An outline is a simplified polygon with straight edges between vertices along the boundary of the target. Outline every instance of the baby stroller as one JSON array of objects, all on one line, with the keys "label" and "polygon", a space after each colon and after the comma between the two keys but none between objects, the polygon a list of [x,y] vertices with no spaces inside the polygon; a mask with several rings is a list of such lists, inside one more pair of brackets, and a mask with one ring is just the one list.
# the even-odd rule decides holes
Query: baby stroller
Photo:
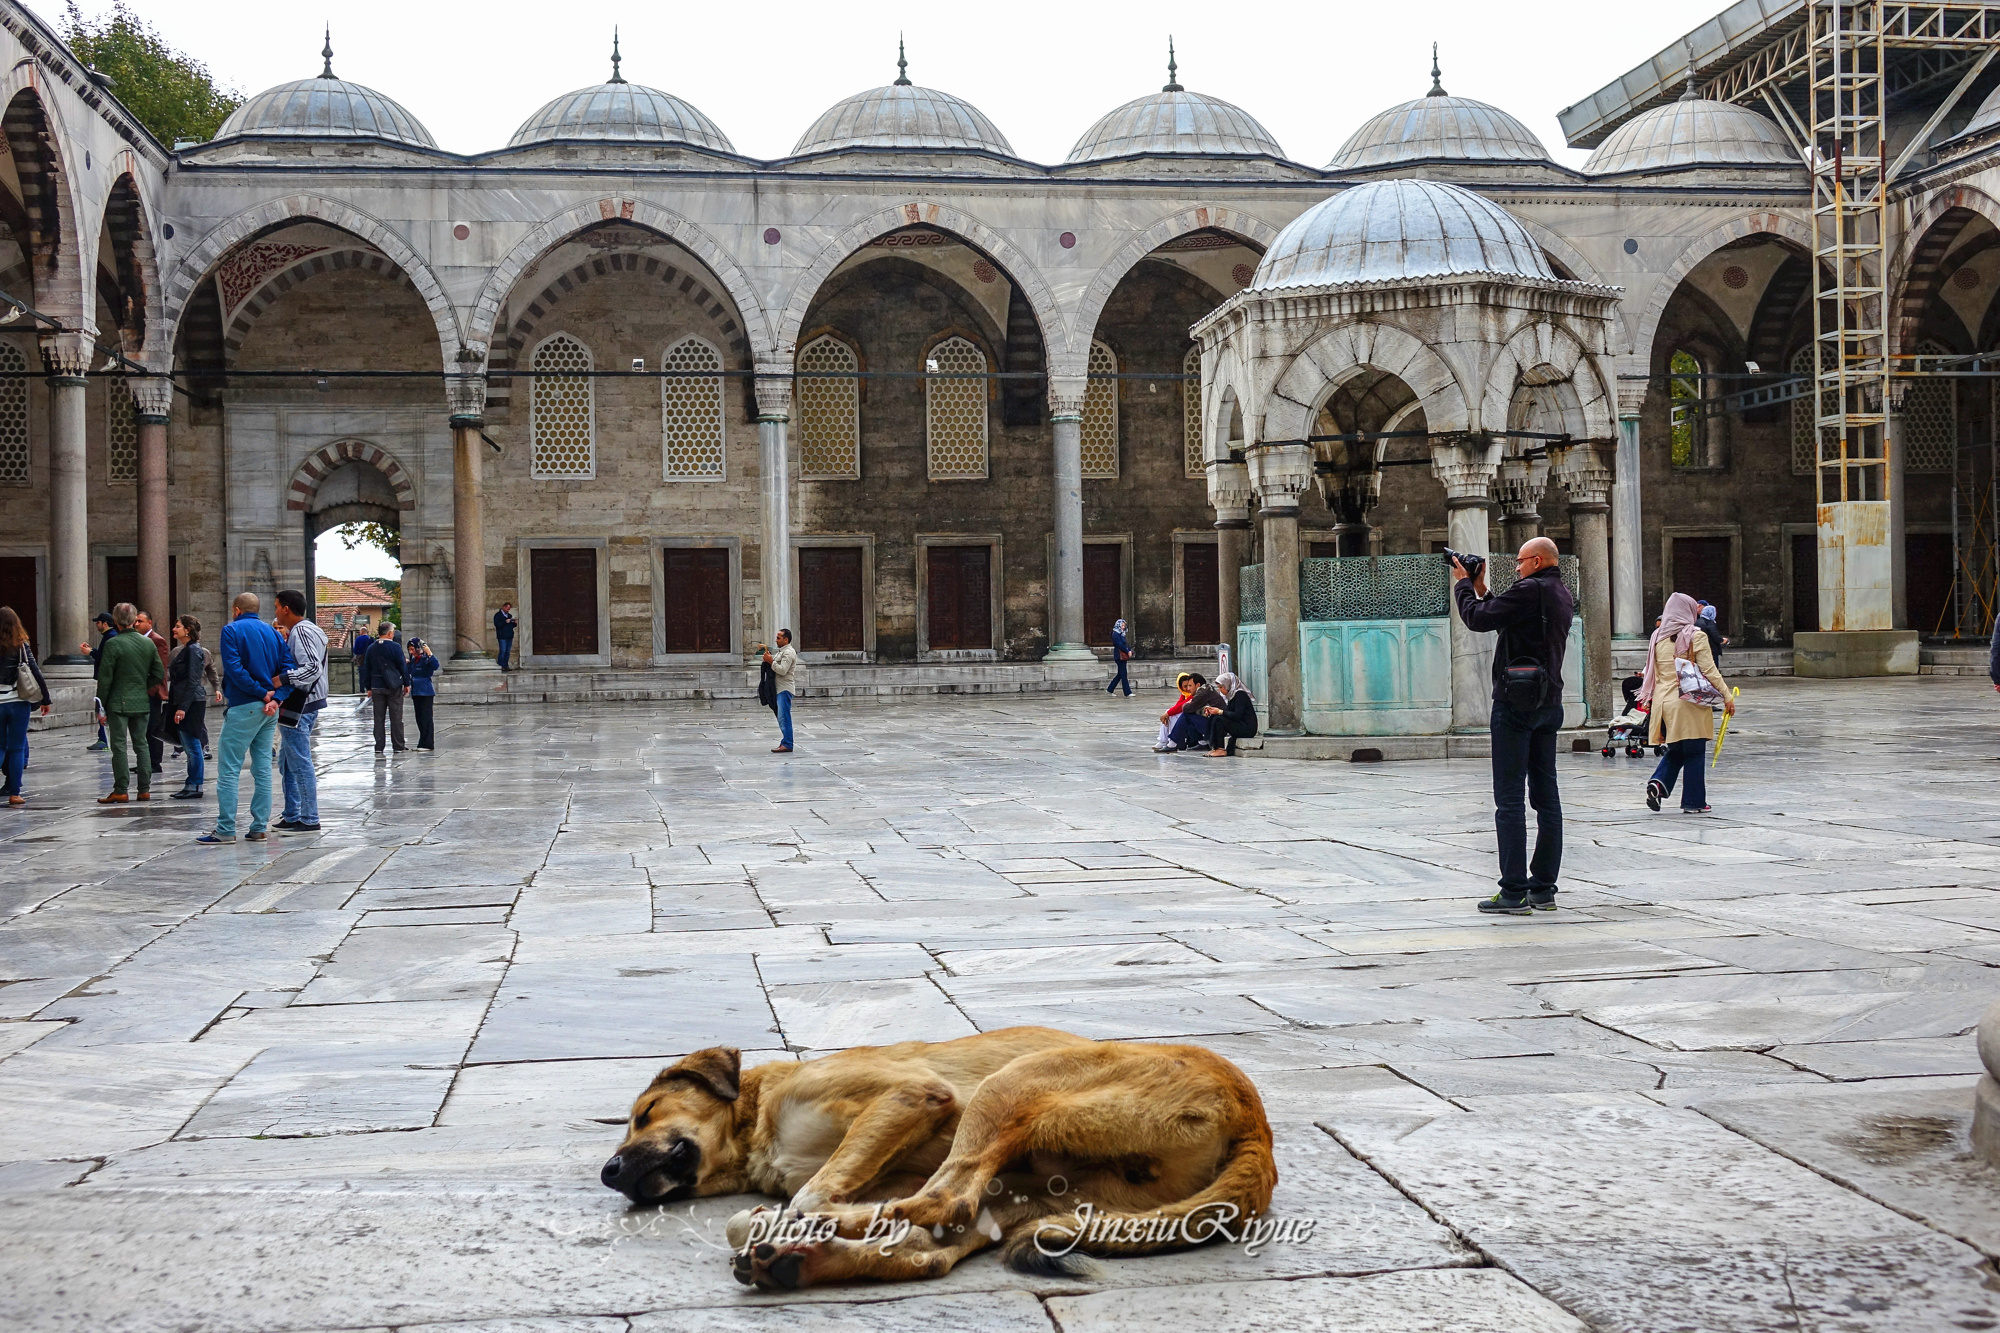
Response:
[{"label": "baby stroller", "polygon": [[[1649,722],[1649,710],[1641,705],[1637,695],[1644,678],[1638,674],[1634,674],[1621,681],[1625,710],[1609,722],[1606,743],[1599,749],[1603,757],[1612,757],[1622,744],[1628,757],[1640,757],[1646,747]],[[1654,747],[1655,755],[1663,753],[1664,747]]]}]

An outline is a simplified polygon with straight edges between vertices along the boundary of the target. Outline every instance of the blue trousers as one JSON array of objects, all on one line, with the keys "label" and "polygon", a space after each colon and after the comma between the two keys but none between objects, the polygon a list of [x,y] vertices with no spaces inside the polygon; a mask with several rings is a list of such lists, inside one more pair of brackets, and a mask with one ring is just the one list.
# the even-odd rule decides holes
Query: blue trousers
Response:
[{"label": "blue trousers", "polygon": [[1128,673],[1128,661],[1119,659],[1116,663],[1116,674],[1106,688],[1106,693],[1115,693],[1121,684],[1127,697],[1131,696],[1133,692]]},{"label": "blue trousers", "polygon": [[215,832],[222,836],[235,836],[240,775],[246,754],[252,764],[253,790],[250,808],[251,832],[264,832],[269,825],[272,799],[272,733],[276,728],[276,714],[264,714],[261,703],[255,701],[227,707],[220,740],[216,784],[218,811]]},{"label": "blue trousers", "polygon": [[319,823],[315,772],[310,741],[320,713],[308,712],[302,714],[296,727],[278,727],[280,765],[284,797],[283,819],[308,825]]},{"label": "blue trousers", "polygon": [[509,657],[514,642],[512,638],[499,638],[498,643],[498,665],[503,670],[509,669]]},{"label": "blue trousers", "polygon": [[0,786],[0,798],[20,794],[28,753],[29,718],[35,705],[17,700],[0,706],[0,768],[4,768],[4,786]]},{"label": "blue trousers", "polygon": [[1689,738],[1667,744],[1663,755],[1652,776],[1654,780],[1661,782],[1668,793],[1673,792],[1677,777],[1686,776],[1681,788],[1681,809],[1699,810],[1707,805],[1705,790],[1705,751],[1708,741],[1701,738]]},{"label": "blue trousers", "polygon": [[205,771],[205,756],[202,742],[192,737],[183,737],[182,744],[186,758],[186,771],[185,786],[190,789],[198,790],[204,785]]},{"label": "blue trousers", "polygon": [[788,748],[793,747],[794,737],[792,719],[792,695],[790,691],[781,691],[775,697],[774,707],[781,732],[781,744]]}]

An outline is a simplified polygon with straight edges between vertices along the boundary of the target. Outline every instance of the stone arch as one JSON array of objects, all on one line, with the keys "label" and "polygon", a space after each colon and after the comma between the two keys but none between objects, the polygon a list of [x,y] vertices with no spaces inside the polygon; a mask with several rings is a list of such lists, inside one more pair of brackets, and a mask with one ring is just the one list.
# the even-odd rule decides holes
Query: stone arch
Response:
[{"label": "stone arch", "polygon": [[294,472],[286,490],[286,509],[304,513],[309,509],[322,481],[347,463],[359,463],[377,470],[386,478],[394,492],[398,510],[413,510],[417,503],[415,486],[407,469],[388,451],[370,442],[348,437],[321,447],[308,456]]},{"label": "stone arch", "polygon": [[1600,368],[1574,333],[1556,324],[1536,321],[1516,331],[1496,357],[1487,375],[1481,406],[1481,421],[1490,428],[1506,423],[1521,383],[1543,386],[1567,382],[1573,384],[1584,438],[1610,440],[1614,429],[1615,408]]},{"label": "stone arch", "polygon": [[401,235],[381,221],[346,204],[315,195],[297,194],[265,201],[218,224],[190,249],[165,284],[162,319],[147,358],[154,364],[169,364],[176,334],[198,287],[221,260],[239,245],[287,222],[309,218],[348,232],[385,254],[409,279],[430,312],[438,334],[442,367],[454,365],[463,340],[455,310],[431,267]]},{"label": "stone arch", "polygon": [[1746,214],[1716,226],[1687,242],[1673,263],[1655,285],[1641,314],[1630,327],[1629,362],[1643,373],[1650,369],[1653,341],[1668,304],[1690,272],[1714,252],[1730,242],[1752,236],[1763,235],[1791,243],[1809,256],[1813,252],[1810,226],[1790,214],[1761,212]]},{"label": "stone arch", "polygon": [[89,284],[94,271],[96,232],[85,235],[77,220],[86,215],[78,192],[82,184],[66,159],[65,146],[69,141],[55,98],[50,97],[39,64],[22,60],[0,83],[0,124],[23,191],[21,222],[27,230],[18,240],[34,279],[33,300],[39,309],[94,332],[94,309]]},{"label": "stone arch", "polygon": [[1087,362],[1087,351],[1072,364],[1056,362],[1057,355],[1067,350],[1068,328],[1048,284],[1026,255],[991,226],[947,203],[914,200],[886,209],[852,225],[822,247],[792,283],[787,303],[777,319],[772,356],[788,370],[795,354],[795,341],[814,297],[834,269],[873,239],[910,226],[929,226],[951,233],[992,257],[1026,298],[1039,324],[1050,375],[1083,376]]},{"label": "stone arch", "polygon": [[275,271],[260,278],[254,294],[244,300],[224,330],[224,347],[231,358],[240,351],[257,321],[274,305],[278,298],[313,277],[331,271],[364,270],[386,277],[413,292],[417,291],[416,285],[402,269],[380,251],[351,247],[331,248],[292,261]]},{"label": "stone arch", "polygon": [[753,359],[767,350],[761,339],[767,323],[766,311],[738,262],[698,225],[679,214],[642,200],[606,197],[576,206],[545,220],[528,232],[490,273],[472,308],[466,343],[474,351],[488,352],[502,309],[521,275],[537,260],[581,232],[604,222],[624,221],[662,235],[695,255],[723,286],[745,326]]},{"label": "stone arch", "polygon": [[1405,331],[1385,324],[1355,324],[1324,332],[1291,359],[1266,397],[1260,439],[1306,438],[1326,390],[1366,367],[1396,376],[1409,387],[1424,410],[1428,430],[1436,432],[1472,429],[1468,398],[1452,369],[1436,352]]},{"label": "stone arch", "polygon": [[2000,228],[2000,201],[1977,187],[1959,185],[1930,196],[1913,214],[1892,268],[1888,289],[1893,301],[1886,314],[1890,322],[1892,353],[1914,346],[1924,314],[1952,270],[1944,261],[1967,226],[1978,217]]},{"label": "stone arch", "polygon": [[[110,165],[113,184],[104,204],[104,221],[110,232],[116,276],[122,297],[119,328],[121,349],[128,358],[139,359],[146,353],[150,330],[161,321],[161,288],[152,210],[146,204],[137,157],[128,150],[122,150]],[[155,368],[164,369],[166,363],[155,363]]]},{"label": "stone arch", "polygon": [[[1080,354],[1085,356],[1104,307],[1120,282],[1148,255],[1170,241],[1199,230],[1221,230],[1261,250],[1268,249],[1279,229],[1242,210],[1212,205],[1194,205],[1168,215],[1132,238],[1092,277],[1079,302],[1071,336],[1082,340]],[[1077,348],[1064,348],[1067,353],[1078,354]]]}]

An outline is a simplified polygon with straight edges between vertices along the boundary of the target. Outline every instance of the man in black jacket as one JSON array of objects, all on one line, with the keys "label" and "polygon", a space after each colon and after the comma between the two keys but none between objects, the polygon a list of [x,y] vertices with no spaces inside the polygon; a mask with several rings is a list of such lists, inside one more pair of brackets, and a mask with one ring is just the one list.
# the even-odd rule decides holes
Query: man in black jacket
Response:
[{"label": "man in black jacket", "polygon": [[[1557,547],[1546,537],[1535,537],[1522,546],[1516,560],[1518,581],[1498,597],[1487,596],[1483,567],[1475,580],[1454,560],[1454,595],[1462,622],[1473,632],[1499,631],[1493,662],[1494,699],[1490,717],[1491,753],[1500,872],[1498,893],[1478,904],[1481,912],[1526,915],[1533,910],[1554,910],[1562,848],[1562,826],[1556,767],[1557,737],[1562,721],[1562,666],[1575,604],[1559,573]],[[1538,828],[1532,864],[1527,857],[1523,781],[1536,812]],[[1525,671],[1531,663],[1540,668],[1538,679]]]},{"label": "man in black jacket", "polygon": [[400,753],[407,751],[403,720],[403,699],[409,692],[409,677],[402,647],[394,640],[395,626],[385,620],[378,626],[378,636],[363,660],[364,686],[372,699],[376,754],[383,754],[386,717],[395,752]]}]

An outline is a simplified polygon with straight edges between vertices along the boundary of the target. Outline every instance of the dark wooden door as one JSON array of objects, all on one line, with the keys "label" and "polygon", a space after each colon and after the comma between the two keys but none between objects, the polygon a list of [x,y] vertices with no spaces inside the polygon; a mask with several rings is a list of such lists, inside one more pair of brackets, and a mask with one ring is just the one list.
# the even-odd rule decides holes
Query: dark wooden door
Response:
[{"label": "dark wooden door", "polygon": [[590,548],[537,548],[530,551],[531,599],[529,652],[539,656],[586,656],[599,654],[597,552]]},{"label": "dark wooden door", "polygon": [[666,548],[664,552],[666,621],[664,640],[667,653],[728,653],[731,648],[728,550],[721,548]]},{"label": "dark wooden door", "polygon": [[801,649],[816,652],[859,652],[864,650],[862,549],[851,548],[803,548],[799,550],[800,584]]},{"label": "dark wooden door", "polygon": [[0,557],[0,605],[11,607],[20,619],[39,655],[46,655],[39,639],[39,620],[36,581],[36,560],[32,557]]},{"label": "dark wooden door", "polygon": [[1734,635],[1736,631],[1730,599],[1730,569],[1731,537],[1684,537],[1673,539],[1673,590],[1712,604],[1716,607],[1718,628],[1726,635]]},{"label": "dark wooden door", "polygon": [[1793,632],[1817,632],[1819,628],[1817,540],[1815,532],[1791,535],[1793,620]]},{"label": "dark wooden door", "polygon": [[[121,602],[131,602],[137,609],[147,611],[155,617],[155,631],[171,639],[169,628],[178,615],[178,573],[177,556],[169,555],[169,603],[164,624],[160,620],[159,609],[140,605],[137,556],[110,556],[105,558],[106,570],[107,610]],[[271,608],[265,608],[266,616]]]},{"label": "dark wooden door", "polygon": [[1328,558],[1336,558],[1340,556],[1338,541],[1313,541],[1308,544],[1307,558],[1315,559]]},{"label": "dark wooden door", "polygon": [[1115,544],[1087,544],[1083,547],[1084,609],[1086,628],[1086,643],[1092,646],[1111,646],[1114,623],[1122,616],[1122,547]]},{"label": "dark wooden door", "polygon": [[982,546],[927,546],[928,576],[928,647],[933,650],[989,649],[994,645],[991,619],[990,548]]},{"label": "dark wooden door", "polygon": [[1908,627],[1927,637],[1956,630],[1952,591],[1955,562],[1952,539],[1949,533],[1915,533],[1906,535],[1905,568]]},{"label": "dark wooden door", "polygon": [[1206,645],[1223,642],[1220,618],[1217,559],[1217,546],[1208,543],[1182,545],[1183,629],[1185,643]]}]

